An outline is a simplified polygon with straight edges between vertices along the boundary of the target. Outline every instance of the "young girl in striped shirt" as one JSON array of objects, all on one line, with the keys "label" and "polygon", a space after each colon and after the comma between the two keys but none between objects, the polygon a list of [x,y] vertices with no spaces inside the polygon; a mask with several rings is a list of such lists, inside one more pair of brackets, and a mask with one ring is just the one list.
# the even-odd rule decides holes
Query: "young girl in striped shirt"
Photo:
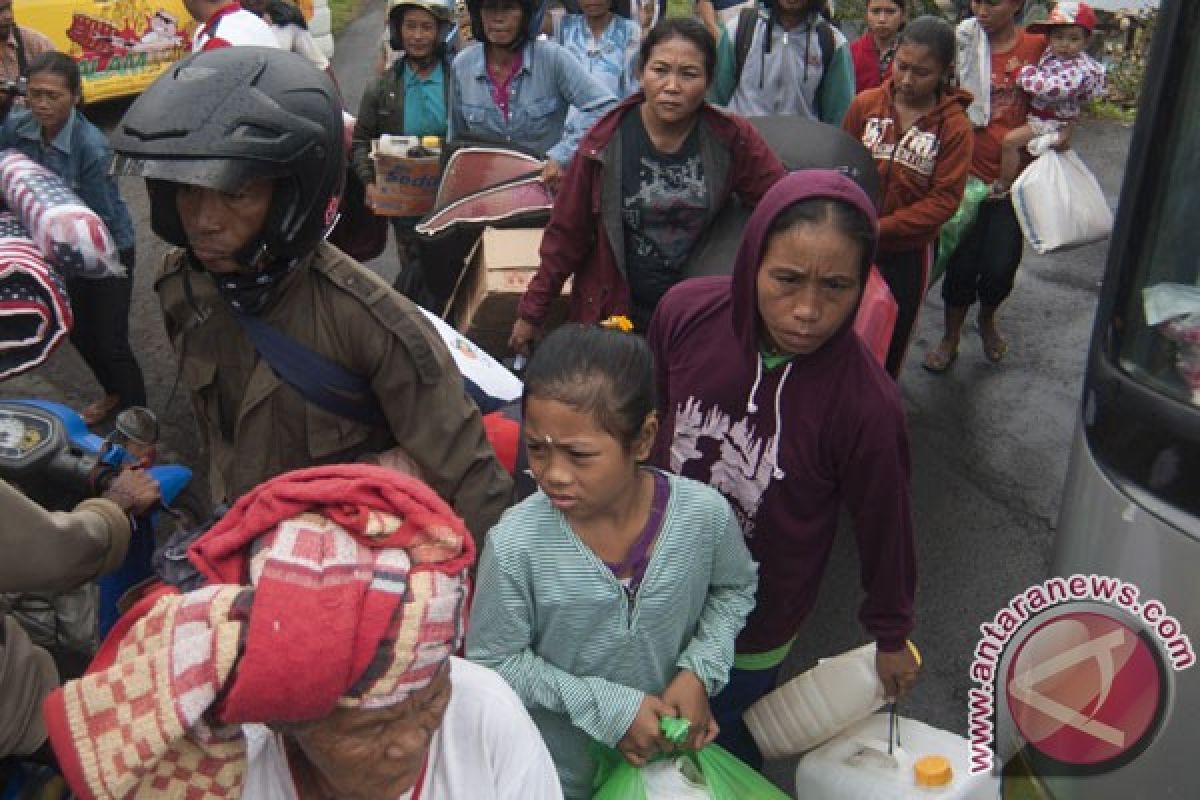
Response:
[{"label": "young girl in striped shirt", "polygon": [[641,337],[595,327],[569,326],[555,331],[538,348],[527,369],[523,409],[528,462],[541,491],[509,510],[486,537],[467,640],[467,657],[498,671],[524,701],[552,753],[568,800],[590,797],[593,765],[588,753],[591,739],[616,748],[635,766],[672,747],[659,734],[659,719],[668,715],[690,720],[689,748],[707,745],[718,733],[707,699],[725,685],[733,659],[735,638],[753,604],[757,573],[729,504],[716,492],[701,483],[644,467],[657,431],[653,357]]}]

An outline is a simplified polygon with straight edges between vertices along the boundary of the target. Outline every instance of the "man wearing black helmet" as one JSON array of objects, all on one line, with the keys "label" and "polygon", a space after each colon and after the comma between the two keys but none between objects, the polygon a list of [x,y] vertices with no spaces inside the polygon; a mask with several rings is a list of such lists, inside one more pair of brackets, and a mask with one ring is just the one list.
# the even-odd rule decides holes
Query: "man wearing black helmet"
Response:
[{"label": "man wearing black helmet", "polygon": [[180,248],[168,255],[155,285],[208,455],[213,501],[232,500],[269,477],[300,467],[348,461],[396,447],[416,465],[422,478],[453,506],[480,539],[506,506],[512,483],[495,458],[449,353],[417,309],[367,270],[322,240],[334,221],[346,163],[341,110],[333,83],[300,56],[278,50],[244,47],[195,54],[167,71],[131,106],[112,137],[118,172],[146,178],[155,233]]}]

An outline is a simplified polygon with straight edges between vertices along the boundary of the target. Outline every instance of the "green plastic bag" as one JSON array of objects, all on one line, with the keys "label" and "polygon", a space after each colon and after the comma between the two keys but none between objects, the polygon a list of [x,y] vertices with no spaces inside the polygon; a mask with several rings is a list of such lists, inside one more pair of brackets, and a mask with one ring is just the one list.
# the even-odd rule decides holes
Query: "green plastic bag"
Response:
[{"label": "green plastic bag", "polygon": [[[777,788],[759,773],[717,745],[711,744],[698,751],[659,756],[656,760],[673,759],[689,762],[694,769],[683,771],[700,774],[709,796],[713,800],[790,800],[790,796]],[[648,794],[641,768],[633,767],[618,751],[593,743],[592,756],[598,765],[593,782],[593,800],[660,800]],[[663,718],[660,725],[665,738],[678,744],[685,741],[689,725],[686,720]]]},{"label": "green plastic bag", "polygon": [[932,287],[944,273],[949,260],[967,234],[975,224],[980,206],[990,193],[990,187],[977,177],[972,175],[968,178],[962,201],[957,211],[941,228],[937,242],[937,255],[929,278],[928,287]]}]

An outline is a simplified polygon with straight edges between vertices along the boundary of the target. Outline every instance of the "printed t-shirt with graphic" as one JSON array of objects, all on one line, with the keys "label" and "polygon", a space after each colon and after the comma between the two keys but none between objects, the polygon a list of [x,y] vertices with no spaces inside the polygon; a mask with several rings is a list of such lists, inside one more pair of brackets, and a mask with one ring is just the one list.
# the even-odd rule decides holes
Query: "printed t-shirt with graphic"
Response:
[{"label": "printed t-shirt with graphic", "polygon": [[971,172],[989,185],[999,177],[1003,137],[1010,131],[1025,124],[1029,106],[1029,97],[1018,85],[1017,76],[1023,67],[1037,64],[1045,48],[1045,37],[1019,30],[1016,44],[1008,52],[991,54],[990,99],[991,114],[989,125],[982,129],[976,129]]},{"label": "printed t-shirt with graphic", "polygon": [[622,142],[625,152],[622,161],[622,216],[625,230],[626,272],[632,303],[632,319],[637,330],[645,330],[662,294],[682,279],[682,265],[701,235],[707,210],[708,194],[699,146],[698,130],[694,128],[676,154],[664,154],[655,149],[646,132],[639,113],[629,113],[622,120]]}]

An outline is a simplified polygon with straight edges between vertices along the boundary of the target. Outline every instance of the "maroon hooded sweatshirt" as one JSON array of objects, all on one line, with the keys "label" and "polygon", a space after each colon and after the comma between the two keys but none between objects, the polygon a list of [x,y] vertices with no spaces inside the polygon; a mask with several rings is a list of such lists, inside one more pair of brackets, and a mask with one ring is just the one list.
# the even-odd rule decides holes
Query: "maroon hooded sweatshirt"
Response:
[{"label": "maroon hooded sweatshirt", "polygon": [[760,572],[756,606],[738,640],[737,653],[764,653],[791,641],[814,605],[836,533],[840,506],[845,505],[853,517],[865,594],[859,619],[885,652],[901,649],[912,628],[916,579],[915,544],[910,505],[910,461],[906,424],[897,386],[853,331],[854,313],[819,350],[771,370],[763,366],[756,280],[770,224],[784,209],[808,197],[833,197],[860,208],[878,225],[873,204],[855,183],[835,171],[813,170],[790,174],[763,197],[746,227],[732,277],[700,278],[677,284],[664,296],[650,325],[649,342],[655,355],[662,420],[654,455],[655,463],[719,489],[736,512]]}]

